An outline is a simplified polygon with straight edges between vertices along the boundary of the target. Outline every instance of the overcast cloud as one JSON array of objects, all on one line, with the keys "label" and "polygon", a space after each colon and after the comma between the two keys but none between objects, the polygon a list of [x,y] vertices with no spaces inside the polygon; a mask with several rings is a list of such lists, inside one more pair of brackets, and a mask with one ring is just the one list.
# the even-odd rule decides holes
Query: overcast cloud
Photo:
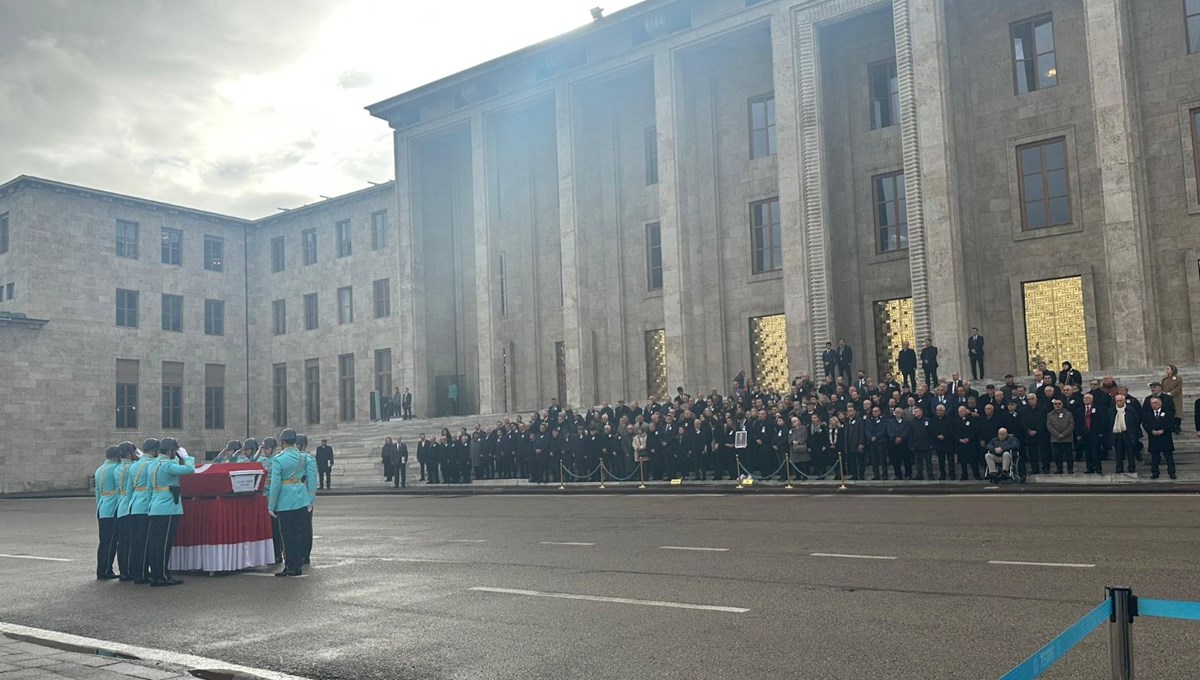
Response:
[{"label": "overcast cloud", "polygon": [[456,71],[588,23],[588,8],[600,2],[609,12],[634,4],[633,0],[513,0],[509,2],[381,0],[0,0],[0,182],[27,174],[244,217],[257,217],[392,178],[391,151],[387,124],[368,115],[362,107]]}]

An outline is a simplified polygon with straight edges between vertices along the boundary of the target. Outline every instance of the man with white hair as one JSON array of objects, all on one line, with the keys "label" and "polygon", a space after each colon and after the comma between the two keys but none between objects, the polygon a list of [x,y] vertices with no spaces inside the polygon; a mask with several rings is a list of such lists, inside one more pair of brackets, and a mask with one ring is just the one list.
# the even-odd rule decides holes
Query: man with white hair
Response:
[{"label": "man with white hair", "polygon": [[1013,454],[1019,449],[1019,442],[1013,437],[1009,436],[1007,428],[1002,427],[997,431],[997,436],[991,439],[987,446],[987,451],[984,456],[988,471],[988,478],[994,481],[997,477],[997,464],[1000,464],[1005,475],[1010,474]]}]

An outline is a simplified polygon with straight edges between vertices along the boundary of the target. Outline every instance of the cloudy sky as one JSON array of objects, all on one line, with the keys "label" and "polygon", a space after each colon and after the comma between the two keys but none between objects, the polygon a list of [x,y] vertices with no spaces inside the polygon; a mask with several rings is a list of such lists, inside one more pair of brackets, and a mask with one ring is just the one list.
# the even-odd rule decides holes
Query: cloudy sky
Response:
[{"label": "cloudy sky", "polygon": [[392,178],[389,132],[385,122],[368,116],[363,106],[590,22],[588,8],[600,3],[610,13],[633,4],[635,0],[440,0],[0,0],[0,184],[22,173],[244,217],[255,218],[365,186]]}]

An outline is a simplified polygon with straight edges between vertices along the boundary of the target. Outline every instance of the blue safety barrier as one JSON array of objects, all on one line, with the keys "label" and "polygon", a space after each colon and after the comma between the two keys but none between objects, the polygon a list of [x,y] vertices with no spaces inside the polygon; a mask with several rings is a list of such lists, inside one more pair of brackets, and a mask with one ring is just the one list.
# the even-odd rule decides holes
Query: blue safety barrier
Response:
[{"label": "blue safety barrier", "polygon": [[1176,601],[1145,598],[1137,597],[1136,602],[1136,614],[1142,616],[1185,620],[1200,621],[1200,603],[1194,602]]},{"label": "blue safety barrier", "polygon": [[1037,678],[1098,627],[1109,620],[1112,609],[1111,599],[1106,599],[1092,610],[1040,649],[1025,661],[1004,675],[1000,680],[1032,680]]}]

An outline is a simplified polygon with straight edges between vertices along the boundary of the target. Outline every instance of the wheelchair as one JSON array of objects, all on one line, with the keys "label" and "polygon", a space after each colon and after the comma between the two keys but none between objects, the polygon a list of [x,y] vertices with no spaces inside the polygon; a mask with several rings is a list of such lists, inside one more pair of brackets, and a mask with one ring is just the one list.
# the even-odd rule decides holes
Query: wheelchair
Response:
[{"label": "wheelchair", "polygon": [[1021,474],[1020,462],[1021,456],[1020,448],[1012,452],[1010,468],[1009,472],[1005,472],[1001,467],[997,472],[995,476],[989,478],[992,483],[999,485],[1011,484],[1015,485],[1024,483],[1026,477]]}]

